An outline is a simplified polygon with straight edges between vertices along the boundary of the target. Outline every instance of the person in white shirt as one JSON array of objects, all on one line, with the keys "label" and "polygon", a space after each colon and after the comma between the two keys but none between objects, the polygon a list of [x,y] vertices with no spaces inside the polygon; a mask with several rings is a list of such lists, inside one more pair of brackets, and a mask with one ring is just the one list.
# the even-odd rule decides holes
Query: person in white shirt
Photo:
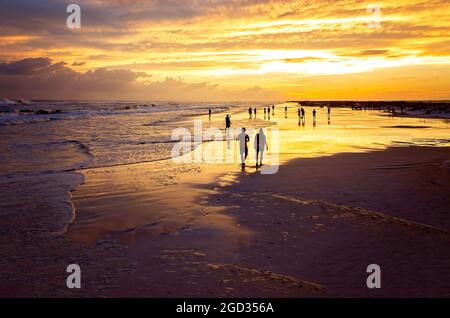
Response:
[{"label": "person in white shirt", "polygon": [[248,155],[248,143],[250,139],[247,133],[245,131],[247,130],[244,128],[242,128],[242,130],[240,134],[238,134],[236,138],[239,142],[240,155],[242,164],[243,167],[245,165],[245,161]]}]

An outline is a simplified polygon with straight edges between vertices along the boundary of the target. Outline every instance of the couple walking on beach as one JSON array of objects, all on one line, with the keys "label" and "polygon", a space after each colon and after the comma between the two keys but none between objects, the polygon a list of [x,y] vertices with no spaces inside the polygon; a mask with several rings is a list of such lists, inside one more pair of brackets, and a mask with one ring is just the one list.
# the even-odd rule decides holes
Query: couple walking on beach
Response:
[{"label": "couple walking on beach", "polygon": [[[256,165],[258,168],[258,161],[260,166],[262,166],[264,151],[268,149],[267,139],[262,128],[261,127],[256,135],[254,141],[254,145],[256,156]],[[248,143],[250,140],[250,138],[246,132],[246,128],[242,128],[241,133],[237,135],[236,140],[239,141],[240,154],[242,166],[245,166],[245,161],[248,156]]]}]

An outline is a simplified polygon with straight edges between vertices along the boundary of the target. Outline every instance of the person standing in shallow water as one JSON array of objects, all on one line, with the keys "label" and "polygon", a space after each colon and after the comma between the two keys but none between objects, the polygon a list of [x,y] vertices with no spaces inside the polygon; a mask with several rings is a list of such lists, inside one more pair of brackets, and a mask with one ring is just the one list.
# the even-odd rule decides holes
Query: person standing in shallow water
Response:
[{"label": "person standing in shallow water", "polygon": [[257,111],[256,106],[254,109],[254,117],[256,120],[256,115]]},{"label": "person standing in shallow water", "polygon": [[237,141],[239,141],[239,145],[241,161],[242,166],[245,166],[245,161],[248,155],[248,143],[250,139],[248,135],[245,131],[247,130],[243,127],[241,132],[236,138]]},{"label": "person standing in shallow water", "polygon": [[260,128],[258,133],[257,133],[255,137],[254,144],[256,155],[256,165],[258,168],[258,158],[259,160],[259,165],[262,166],[263,156],[265,150],[268,150],[268,146],[266,137],[262,128]]},{"label": "person standing in shallow water", "polygon": [[212,111],[211,108],[208,109],[209,117],[210,122],[211,120]]},{"label": "person standing in shallow water", "polygon": [[316,111],[314,108],[312,114],[313,112],[313,123],[315,126],[316,122]]},{"label": "person standing in shallow water", "polygon": [[231,125],[231,121],[230,116],[231,115],[227,114],[225,120],[226,127],[225,129],[226,133],[229,133]]},{"label": "person standing in shallow water", "polygon": [[249,115],[250,120],[252,117],[252,109],[253,108],[249,107],[248,111]]}]

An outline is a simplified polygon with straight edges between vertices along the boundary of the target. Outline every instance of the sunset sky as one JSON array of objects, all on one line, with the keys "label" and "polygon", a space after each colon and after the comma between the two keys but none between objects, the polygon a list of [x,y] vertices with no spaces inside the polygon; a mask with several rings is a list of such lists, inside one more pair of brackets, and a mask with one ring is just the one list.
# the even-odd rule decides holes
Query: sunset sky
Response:
[{"label": "sunset sky", "polygon": [[[299,99],[344,100],[450,99],[450,0],[383,0],[376,2],[346,0],[342,1],[224,0],[81,0],[75,1],[39,0],[1,0],[0,5],[0,98],[53,99],[132,99],[188,101],[274,101]],[[81,28],[72,30],[66,27],[66,5],[77,2],[81,8]],[[380,21],[368,8],[380,8]]]}]

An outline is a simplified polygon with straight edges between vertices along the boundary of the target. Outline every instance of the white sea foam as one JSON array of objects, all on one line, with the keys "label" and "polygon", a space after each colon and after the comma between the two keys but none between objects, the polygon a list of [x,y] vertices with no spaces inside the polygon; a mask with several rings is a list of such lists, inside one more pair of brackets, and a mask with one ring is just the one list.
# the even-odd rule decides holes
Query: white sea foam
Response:
[{"label": "white sea foam", "polygon": [[[163,103],[159,104],[151,103],[119,102],[53,102],[20,102],[7,100],[3,100],[0,104],[0,125],[14,125],[27,124],[57,120],[70,120],[88,118],[97,116],[120,115],[148,114],[162,112],[171,112],[175,117],[177,112],[183,113],[184,116],[196,115],[205,112],[210,105],[185,104]],[[214,111],[223,111],[228,108],[226,106],[214,105]]]},{"label": "white sea foam", "polygon": [[[0,145],[3,151],[0,155],[0,174],[5,176],[42,173],[72,170],[84,167],[96,167],[168,159],[174,142],[170,140],[172,130],[181,125],[190,125],[186,122],[193,120],[191,116],[206,115],[210,106],[215,113],[227,110],[229,105],[158,103],[145,102],[73,101],[45,101],[25,103],[26,102],[6,101],[0,116],[0,135],[8,137],[0,139]],[[223,118],[219,117],[216,125],[222,125]]]}]

